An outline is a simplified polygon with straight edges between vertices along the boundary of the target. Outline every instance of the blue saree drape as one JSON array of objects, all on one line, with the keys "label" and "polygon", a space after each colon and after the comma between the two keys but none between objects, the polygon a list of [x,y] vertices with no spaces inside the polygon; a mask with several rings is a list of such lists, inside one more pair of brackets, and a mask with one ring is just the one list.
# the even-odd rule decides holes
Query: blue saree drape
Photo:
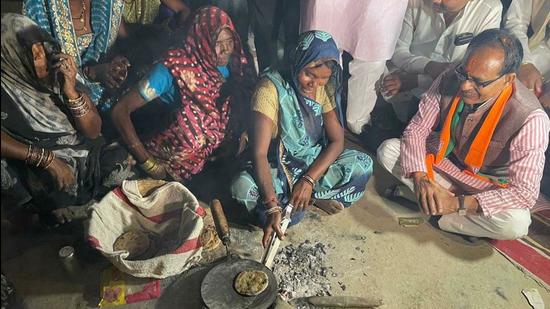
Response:
[{"label": "blue saree drape", "polygon": [[[293,186],[308,169],[327,145],[321,104],[302,95],[298,87],[297,77],[300,71],[311,62],[321,60],[331,60],[339,62],[339,52],[330,34],[319,31],[310,31],[301,35],[290,76],[286,79],[277,72],[268,69],[262,76],[269,79],[275,86],[277,90],[279,106],[279,136],[272,144],[276,149],[276,159],[270,160],[273,186],[280,202],[284,205],[288,203]],[[365,186],[372,173],[372,159],[367,155],[358,151],[346,149],[329,168],[313,189],[313,199],[338,200],[347,207],[361,198],[364,194]],[[232,196],[258,219],[260,224],[265,224],[264,207],[261,203],[261,197],[253,176],[253,170],[249,168],[239,174],[232,184]],[[326,88],[330,98],[334,101],[336,112],[341,116],[340,106],[341,78],[341,67],[335,64],[332,75]],[[293,218],[293,223],[297,223],[303,217],[303,213],[296,213]]]}]

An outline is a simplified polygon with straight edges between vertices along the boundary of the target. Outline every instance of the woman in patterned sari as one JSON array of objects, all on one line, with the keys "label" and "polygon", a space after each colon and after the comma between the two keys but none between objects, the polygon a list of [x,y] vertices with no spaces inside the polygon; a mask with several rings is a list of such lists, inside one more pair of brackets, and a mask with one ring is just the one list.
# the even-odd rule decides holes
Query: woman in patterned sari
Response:
[{"label": "woman in patterned sari", "polygon": [[73,57],[78,69],[77,79],[82,89],[88,92],[93,102],[102,110],[107,110],[110,105],[108,96],[103,95],[106,88],[113,91],[119,88],[126,79],[129,62],[125,57],[118,56],[105,63],[99,63],[119,36],[123,37],[127,36],[125,24],[122,18],[124,4],[123,0],[24,0],[23,7],[23,14],[29,17],[58,41],[63,52]]},{"label": "woman in patterned sari", "polygon": [[[137,86],[120,99],[111,112],[111,117],[122,138],[144,171],[154,178],[159,179],[171,178],[177,181],[185,181],[201,171],[210,156],[230,134],[237,139],[245,129],[246,111],[243,107],[248,105],[247,89],[253,87],[253,74],[245,74],[247,61],[242,50],[240,40],[228,15],[217,7],[209,6],[201,9],[195,14],[182,47],[170,49],[162,63],[158,63]],[[145,121],[132,121],[133,113],[147,111],[148,129],[139,135],[135,127]],[[152,112],[160,118],[154,118]]]},{"label": "woman in patterned sari", "polygon": [[256,218],[264,230],[264,247],[274,230],[281,240],[283,236],[280,230],[282,205],[293,204],[292,224],[298,222],[304,217],[304,211],[311,201],[318,207],[331,214],[336,213],[360,199],[364,195],[365,186],[372,172],[372,160],[368,155],[354,150],[344,149],[344,132],[340,118],[341,68],[338,62],[339,52],[330,34],[320,31],[309,31],[301,35],[288,76],[284,76],[273,70],[266,71],[258,84],[252,100],[253,119],[252,150],[253,166],[240,174],[232,183],[232,196]]},{"label": "woman in patterned sari", "polygon": [[100,136],[102,122],[95,107],[87,95],[76,89],[76,64],[71,56],[59,52],[59,47],[52,37],[27,17],[15,14],[5,14],[1,21],[1,117],[2,121],[1,132],[2,137],[1,152],[2,207],[10,218],[22,213],[28,218],[28,212],[37,212],[51,224],[63,223],[75,216],[72,211],[80,208],[70,207],[84,204],[114,186],[119,185],[125,177],[131,175],[127,152],[122,149],[103,152],[103,142]]}]

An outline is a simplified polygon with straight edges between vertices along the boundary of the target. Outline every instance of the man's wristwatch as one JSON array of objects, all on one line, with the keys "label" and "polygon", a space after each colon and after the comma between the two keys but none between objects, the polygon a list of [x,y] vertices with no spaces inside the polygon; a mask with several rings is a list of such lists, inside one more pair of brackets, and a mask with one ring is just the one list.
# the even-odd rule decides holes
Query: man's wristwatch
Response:
[{"label": "man's wristwatch", "polygon": [[464,199],[465,201],[465,196],[463,195],[459,195],[458,198],[459,205],[458,207],[458,211],[457,211],[459,216],[465,216],[467,213],[467,209],[465,206]]}]

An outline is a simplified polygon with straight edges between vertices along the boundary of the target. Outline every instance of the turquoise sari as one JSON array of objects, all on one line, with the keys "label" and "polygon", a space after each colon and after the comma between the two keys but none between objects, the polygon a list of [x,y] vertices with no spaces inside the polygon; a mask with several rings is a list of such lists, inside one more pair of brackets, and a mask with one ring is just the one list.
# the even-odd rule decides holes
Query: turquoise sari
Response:
[{"label": "turquoise sari", "polygon": [[99,60],[101,56],[107,53],[108,48],[113,44],[117,37],[122,17],[124,1],[120,0],[91,0],[91,26],[93,31],[90,35],[77,36],[73,26],[69,0],[24,0],[23,5],[23,14],[35,21],[40,27],[48,32],[60,44],[62,52],[67,54],[73,56],[79,70],[77,76],[78,82],[86,87],[93,102],[98,104],[104,90],[100,83],[94,82],[90,80],[83,74],[82,69],[85,65],[90,65]]},{"label": "turquoise sari", "polygon": [[[270,162],[273,186],[280,202],[285,206],[289,201],[293,186],[309,168],[327,146],[327,140],[323,123],[322,108],[320,104],[302,95],[298,89],[297,75],[307,64],[320,59],[339,61],[339,52],[331,36],[327,33],[319,31],[311,31],[302,34],[295,54],[295,65],[291,70],[290,76],[286,79],[277,72],[268,70],[262,76],[269,79],[277,88],[279,104],[279,136],[272,144],[276,154],[275,158],[270,158]],[[358,151],[346,149],[330,167],[313,188],[313,199],[334,200],[341,202],[346,208],[364,196],[365,186],[372,173],[372,159],[367,155]],[[232,196],[259,220],[259,224],[265,224],[264,205],[262,205],[258,187],[255,182],[253,169],[250,167],[239,174],[232,184]],[[338,64],[334,69],[326,89],[336,105],[336,112],[341,115],[340,107],[341,79],[341,68]],[[296,213],[293,218],[293,224],[303,219],[303,213]]]}]

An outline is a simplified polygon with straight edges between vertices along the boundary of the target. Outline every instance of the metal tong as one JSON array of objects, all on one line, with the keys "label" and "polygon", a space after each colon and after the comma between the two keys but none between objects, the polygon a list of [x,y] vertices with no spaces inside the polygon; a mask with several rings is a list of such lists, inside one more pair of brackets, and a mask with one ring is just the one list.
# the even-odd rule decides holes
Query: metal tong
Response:
[{"label": "metal tong", "polygon": [[[277,253],[281,241],[277,236],[275,232],[273,232],[268,246],[265,251],[261,261],[262,265],[263,264],[271,270],[274,258]],[[284,210],[284,214],[281,223],[281,229],[282,233],[285,233],[291,220],[291,216],[293,205],[288,203]]]}]

